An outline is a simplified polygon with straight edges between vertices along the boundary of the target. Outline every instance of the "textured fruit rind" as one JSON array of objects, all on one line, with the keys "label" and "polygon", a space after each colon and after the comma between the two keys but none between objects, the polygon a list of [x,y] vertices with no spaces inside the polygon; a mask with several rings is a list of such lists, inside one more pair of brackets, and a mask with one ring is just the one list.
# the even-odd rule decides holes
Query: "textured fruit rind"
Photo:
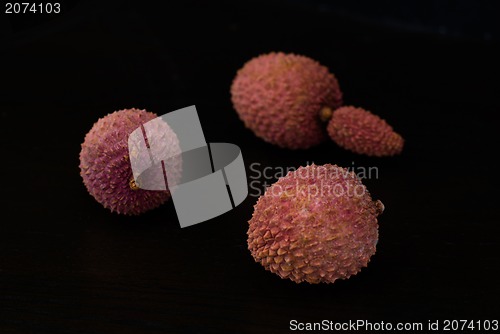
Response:
[{"label": "textured fruit rind", "polygon": [[312,59],[304,56],[279,52],[262,55],[248,61],[238,72],[231,86],[231,94],[233,105],[246,127],[250,129],[260,138],[268,142],[285,148],[296,149],[305,149],[318,144],[326,138],[325,126],[320,119],[319,112],[324,106],[334,109],[342,105],[342,95],[336,78],[328,69]]},{"label": "textured fruit rind", "polygon": [[[128,137],[130,133],[145,123],[157,117],[157,114],[138,109],[123,109],[110,114],[98,120],[87,134],[81,147],[80,158],[80,174],[87,189],[94,198],[105,207],[116,213],[130,215],[137,215],[157,207],[169,199],[170,191],[152,191],[140,189],[131,189],[132,172],[128,148]],[[159,129],[153,128],[151,139],[164,143],[173,148],[178,147],[178,141],[173,131],[167,131],[163,128]]]},{"label": "textured fruit rind", "polygon": [[264,195],[260,197],[254,208],[253,216],[249,222],[248,239],[248,247],[254,259],[267,269],[283,278],[287,278],[295,282],[323,283],[332,283],[338,279],[345,279],[357,273],[368,264],[370,258],[375,252],[378,239],[378,229],[377,216],[384,210],[381,201],[373,201],[368,191],[355,174],[335,165],[317,166],[313,164],[288,173],[267,189]]},{"label": "textured fruit rind", "polygon": [[401,153],[404,145],[404,139],[397,133],[393,129],[386,121],[366,110],[349,106],[344,106],[334,111],[327,128],[330,138],[340,146],[356,153],[379,157],[396,155]]}]

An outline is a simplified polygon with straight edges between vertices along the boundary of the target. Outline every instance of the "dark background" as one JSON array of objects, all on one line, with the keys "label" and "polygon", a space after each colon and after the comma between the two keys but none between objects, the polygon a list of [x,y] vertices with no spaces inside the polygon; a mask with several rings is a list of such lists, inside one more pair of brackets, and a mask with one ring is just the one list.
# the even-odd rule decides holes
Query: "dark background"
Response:
[{"label": "dark background", "polygon": [[[0,14],[0,78],[2,219],[0,225],[0,333],[286,333],[291,319],[306,322],[328,319],[336,322],[361,319],[389,322],[447,319],[499,319],[499,234],[497,174],[500,55],[493,9],[481,2],[459,1],[468,6],[456,8],[446,1],[409,2],[406,14],[382,1],[373,11],[363,7],[368,2],[313,2],[297,1],[169,2],[163,7],[130,1],[103,4],[96,1],[62,2],[62,15],[7,14]],[[172,202],[136,218],[109,213],[88,194],[79,175],[78,156],[82,140],[97,119],[118,109],[136,107],[162,114],[196,104],[208,142],[226,141],[240,145],[246,165],[257,162],[263,167],[297,167],[311,162],[379,168],[379,178],[365,181],[373,197],[382,200],[387,210],[380,217],[380,239],[377,252],[366,269],[348,280],[322,285],[297,284],[279,278],[255,263],[246,247],[246,232],[256,198],[251,196],[234,210],[205,223],[180,229]],[[229,88],[235,73],[248,59],[272,51],[293,52],[313,57],[337,75],[347,103],[368,108],[389,121],[407,140],[402,156],[383,159],[354,155],[328,142],[307,151],[283,150],[262,142],[244,127],[231,106]]]}]

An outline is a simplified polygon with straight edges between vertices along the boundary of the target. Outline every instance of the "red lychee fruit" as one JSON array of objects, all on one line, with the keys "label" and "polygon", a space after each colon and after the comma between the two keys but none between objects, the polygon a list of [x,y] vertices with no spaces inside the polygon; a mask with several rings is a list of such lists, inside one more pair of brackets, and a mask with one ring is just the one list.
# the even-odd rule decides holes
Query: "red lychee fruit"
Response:
[{"label": "red lychee fruit", "polygon": [[368,264],[371,257],[375,252],[378,239],[378,229],[377,216],[384,210],[381,201],[373,201],[368,191],[357,176],[346,169],[330,164],[319,166],[313,164],[288,173],[267,189],[264,195],[260,197],[254,208],[253,216],[249,222],[248,239],[248,247],[255,261],[260,263],[268,270],[283,278],[287,278],[295,282],[323,283],[332,283],[338,279],[345,279],[357,273]]},{"label": "red lychee fruit", "polygon": [[323,108],[335,109],[342,104],[342,96],[337,79],[327,68],[316,61],[304,56],[279,52],[262,55],[248,61],[238,72],[231,86],[231,94],[233,106],[246,127],[253,131],[255,135],[269,143],[285,148],[294,149],[305,149],[321,143],[327,137],[322,112]]},{"label": "red lychee fruit", "polygon": [[[98,120],[87,134],[81,147],[80,158],[80,174],[87,189],[94,198],[105,207],[116,213],[128,215],[137,215],[157,207],[168,200],[171,196],[170,191],[153,191],[140,189],[133,177],[129,155],[128,140],[129,135],[143,124],[157,117],[157,114],[137,109],[124,109],[110,114]],[[157,122],[150,128],[151,134],[148,139],[162,143],[174,152],[179,151],[179,143],[175,134],[166,123]]]},{"label": "red lychee fruit", "polygon": [[404,145],[404,139],[397,133],[393,129],[386,121],[366,110],[349,106],[343,106],[334,111],[328,124],[327,131],[332,140],[340,146],[353,152],[366,155],[379,157],[396,155],[401,153]]}]

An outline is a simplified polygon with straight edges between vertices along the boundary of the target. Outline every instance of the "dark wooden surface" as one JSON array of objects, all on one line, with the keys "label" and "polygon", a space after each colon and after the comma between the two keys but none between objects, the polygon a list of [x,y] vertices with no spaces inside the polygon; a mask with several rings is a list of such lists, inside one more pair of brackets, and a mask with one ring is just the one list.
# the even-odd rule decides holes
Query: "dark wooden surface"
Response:
[{"label": "dark wooden surface", "polygon": [[[328,319],[337,322],[361,319],[390,322],[448,319],[498,319],[499,273],[498,165],[498,86],[500,53],[497,44],[476,40],[462,40],[382,28],[284,2],[251,4],[186,2],[163,9],[131,2],[105,6],[96,2],[82,2],[53,19],[2,18],[0,53],[0,96],[2,171],[2,217],[0,225],[0,333],[287,333],[290,319],[306,322]],[[85,134],[99,117],[120,108],[139,107],[161,114],[193,104],[197,106],[208,142],[228,141],[241,146],[246,165],[259,162],[262,167],[297,167],[311,162],[379,168],[379,178],[365,181],[374,198],[383,200],[387,210],[380,218],[380,239],[377,252],[367,268],[353,278],[330,285],[297,284],[279,278],[255,264],[246,247],[246,229],[256,198],[250,197],[236,209],[213,220],[181,230],[171,203],[139,217],[124,217],[109,213],[88,195],[79,177],[78,154]],[[229,87],[237,69],[249,58],[271,51],[295,52],[315,58],[336,73],[348,104],[363,106],[386,118],[407,140],[403,155],[392,159],[380,159],[357,156],[328,143],[306,151],[281,150],[256,139],[239,120],[230,103]],[[248,168],[248,178],[256,175]]]}]

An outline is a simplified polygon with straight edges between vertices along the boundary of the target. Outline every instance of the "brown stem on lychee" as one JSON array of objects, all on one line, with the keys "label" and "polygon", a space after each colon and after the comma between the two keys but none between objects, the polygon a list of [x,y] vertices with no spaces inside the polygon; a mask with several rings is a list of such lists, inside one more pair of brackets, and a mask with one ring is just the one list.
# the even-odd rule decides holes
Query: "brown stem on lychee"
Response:
[{"label": "brown stem on lychee", "polygon": [[379,215],[383,213],[385,208],[384,204],[379,200],[378,199],[375,203],[376,209],[378,214],[376,215]]},{"label": "brown stem on lychee", "polygon": [[138,184],[134,179],[133,177],[132,177],[129,182],[129,185],[132,190],[136,190],[140,189],[139,185]]},{"label": "brown stem on lychee", "polygon": [[321,108],[319,112],[319,117],[322,122],[328,122],[332,116],[333,112],[331,108],[326,106],[322,108]]}]

